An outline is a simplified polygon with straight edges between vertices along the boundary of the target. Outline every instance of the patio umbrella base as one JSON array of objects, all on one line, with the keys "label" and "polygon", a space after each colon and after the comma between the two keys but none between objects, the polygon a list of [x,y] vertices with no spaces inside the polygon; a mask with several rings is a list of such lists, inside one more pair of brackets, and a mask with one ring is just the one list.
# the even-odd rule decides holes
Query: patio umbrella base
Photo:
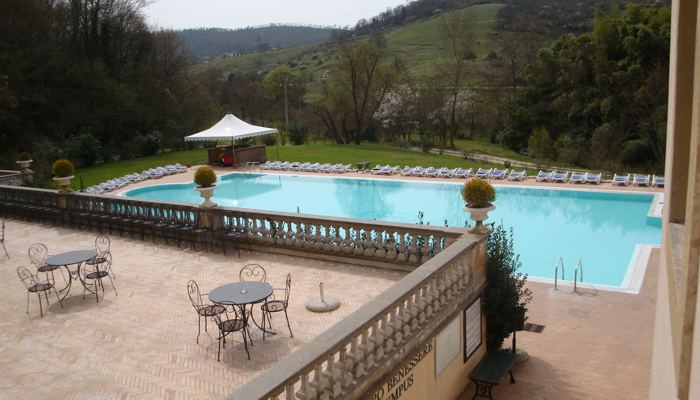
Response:
[{"label": "patio umbrella base", "polygon": [[309,311],[320,313],[333,311],[339,308],[340,304],[338,300],[331,298],[326,297],[322,300],[321,298],[316,298],[312,299],[307,302],[306,307]]}]

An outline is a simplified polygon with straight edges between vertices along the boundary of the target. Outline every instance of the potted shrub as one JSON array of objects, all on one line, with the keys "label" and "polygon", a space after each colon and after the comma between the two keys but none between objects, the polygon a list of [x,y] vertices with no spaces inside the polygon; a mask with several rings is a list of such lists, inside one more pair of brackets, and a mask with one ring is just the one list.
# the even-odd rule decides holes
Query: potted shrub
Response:
[{"label": "potted shrub", "polygon": [[491,203],[495,200],[495,189],[488,181],[480,179],[469,179],[462,188],[462,196],[465,202],[464,210],[470,212],[470,218],[476,222],[475,226],[469,230],[472,233],[483,234],[489,232],[488,228],[483,225],[483,221],[488,218],[488,212],[494,210],[495,206]]},{"label": "potted shrub", "polygon": [[23,152],[19,154],[19,160],[15,162],[19,165],[19,166],[22,172],[26,172],[29,168],[29,167],[33,160],[32,159],[31,155],[27,152]]},{"label": "potted shrub", "polygon": [[60,192],[67,192],[71,191],[70,187],[70,181],[74,176],[74,168],[73,164],[69,160],[61,159],[54,162],[52,166],[53,180],[57,182],[61,188]]},{"label": "potted shrub", "polygon": [[217,205],[210,200],[216,187],[215,183],[218,177],[212,167],[208,166],[201,166],[196,170],[194,177],[194,182],[198,185],[195,190],[199,191],[201,196],[205,201],[199,206],[204,207],[212,207]]}]

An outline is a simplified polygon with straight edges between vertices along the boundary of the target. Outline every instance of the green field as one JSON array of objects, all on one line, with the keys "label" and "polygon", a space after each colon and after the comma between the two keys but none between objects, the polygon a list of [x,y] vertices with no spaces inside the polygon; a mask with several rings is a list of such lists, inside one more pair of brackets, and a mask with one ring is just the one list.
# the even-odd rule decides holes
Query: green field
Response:
[{"label": "green field", "polygon": [[[289,145],[280,147],[280,160],[291,161],[329,163],[355,163],[363,161],[370,161],[372,165],[379,164],[420,166],[449,167],[486,167],[491,165],[486,163],[467,160],[458,157],[425,153],[383,145],[372,144],[350,145],[342,145],[322,143],[295,146]],[[73,182],[74,188],[79,189],[81,177],[85,186],[91,186],[118,177],[146,169],[178,162],[184,165],[190,162],[194,165],[206,162],[206,150],[202,149],[186,151],[173,152],[135,159],[115,162],[77,170]],[[272,160],[277,160],[275,146],[269,146],[267,150],[268,158]]]},{"label": "green field", "polygon": [[[215,68],[225,75],[233,71],[256,72],[266,72],[278,66],[286,64],[299,73],[310,73],[317,77],[328,71],[335,52],[334,46],[330,44],[306,45],[290,48],[223,59],[217,59],[210,62],[193,66],[191,70],[196,73]],[[400,58],[412,76],[420,77],[432,74],[437,60],[440,58],[440,35],[441,17],[437,16],[429,19],[409,24],[390,31],[385,35],[388,51],[387,59]],[[496,14],[503,4],[482,4],[466,8],[474,16],[475,26],[475,44],[473,50],[479,59],[468,62],[471,69],[478,69],[487,53],[494,48],[491,38],[496,20]],[[314,79],[309,88],[311,94],[319,88],[318,79]]]}]

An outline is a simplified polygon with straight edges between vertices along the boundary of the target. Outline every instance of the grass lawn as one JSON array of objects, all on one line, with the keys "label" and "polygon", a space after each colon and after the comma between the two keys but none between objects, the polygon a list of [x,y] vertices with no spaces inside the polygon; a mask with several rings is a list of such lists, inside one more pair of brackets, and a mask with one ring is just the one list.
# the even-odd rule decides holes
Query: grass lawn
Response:
[{"label": "grass lawn", "polygon": [[[486,163],[472,161],[452,156],[424,153],[389,146],[373,144],[349,145],[341,145],[326,143],[280,146],[280,160],[291,161],[329,163],[354,163],[364,161],[370,161],[372,165],[379,164],[420,166],[448,167],[452,168],[457,167],[473,168],[490,166]],[[190,161],[193,165],[205,163],[207,159],[206,149],[194,149],[186,152],[182,151],[165,153],[153,156],[115,162],[77,170],[73,182],[74,188],[79,188],[81,176],[86,187],[118,177],[150,168],[179,162],[183,165]],[[268,146],[267,151],[268,159],[277,160],[275,146]]]}]

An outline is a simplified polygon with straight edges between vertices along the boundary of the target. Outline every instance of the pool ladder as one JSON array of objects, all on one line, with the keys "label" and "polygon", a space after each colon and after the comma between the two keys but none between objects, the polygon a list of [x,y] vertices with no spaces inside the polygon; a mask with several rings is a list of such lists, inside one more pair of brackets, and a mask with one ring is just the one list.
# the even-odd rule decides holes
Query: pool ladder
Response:
[{"label": "pool ladder", "polygon": [[[557,287],[559,275],[559,270],[561,270],[561,281],[565,280],[565,269],[563,259],[563,257],[559,257],[555,265],[554,278],[554,289],[557,290]],[[583,265],[581,259],[578,259],[574,271],[574,292],[578,291],[577,290],[577,283],[583,281]]]},{"label": "pool ladder", "polygon": [[260,163],[256,161],[248,161],[245,166],[244,169],[243,173],[245,174],[248,173],[252,174],[253,170],[257,165],[258,169],[260,167]]}]

